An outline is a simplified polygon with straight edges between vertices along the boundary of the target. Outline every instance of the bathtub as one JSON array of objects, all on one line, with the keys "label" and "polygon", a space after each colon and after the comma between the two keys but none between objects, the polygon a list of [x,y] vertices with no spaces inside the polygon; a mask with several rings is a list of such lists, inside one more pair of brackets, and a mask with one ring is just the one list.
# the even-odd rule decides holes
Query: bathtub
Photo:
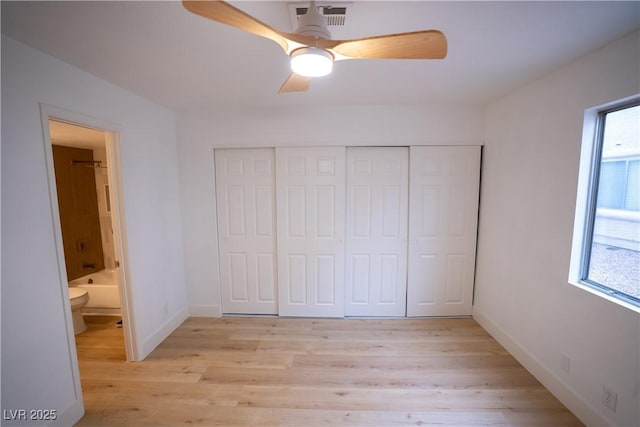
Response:
[{"label": "bathtub", "polygon": [[[82,277],[69,282],[69,286],[76,286],[87,290],[89,294],[89,301],[82,311],[83,315],[120,315],[120,298],[117,273],[115,269],[105,269]],[[92,283],[89,283],[91,279]]]}]

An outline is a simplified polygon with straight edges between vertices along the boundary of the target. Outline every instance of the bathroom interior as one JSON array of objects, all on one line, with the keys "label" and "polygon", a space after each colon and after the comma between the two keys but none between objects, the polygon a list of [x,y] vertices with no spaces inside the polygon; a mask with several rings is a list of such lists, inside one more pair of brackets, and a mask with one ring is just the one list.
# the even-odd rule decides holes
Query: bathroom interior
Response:
[{"label": "bathroom interior", "polygon": [[[106,132],[56,120],[49,120],[49,128],[52,147],[60,221],[74,331],[75,337],[90,333],[95,329],[120,328],[122,321],[118,275],[116,270],[119,266],[114,245],[114,229],[111,214],[110,187],[106,146]],[[87,329],[87,324],[95,326]]]}]

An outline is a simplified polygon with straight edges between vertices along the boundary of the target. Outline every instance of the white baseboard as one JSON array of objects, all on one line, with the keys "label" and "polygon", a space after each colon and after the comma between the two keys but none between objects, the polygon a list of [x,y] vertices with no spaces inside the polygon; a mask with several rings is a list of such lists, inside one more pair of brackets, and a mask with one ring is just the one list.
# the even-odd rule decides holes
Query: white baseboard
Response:
[{"label": "white baseboard", "polygon": [[163,325],[154,332],[149,338],[145,339],[141,346],[139,348],[135,361],[142,361],[165,339],[179,326],[184,322],[188,316],[187,310],[183,310],[172,317]]},{"label": "white baseboard", "polygon": [[222,312],[221,307],[217,305],[189,305],[189,317],[222,317]]},{"label": "white baseboard", "polygon": [[557,398],[584,423],[588,426],[601,426],[610,425],[610,422],[605,418],[583,398],[561,379],[527,351],[517,340],[503,330],[500,326],[487,316],[482,313],[474,307],[473,318],[509,352],[513,356],[539,381]]}]

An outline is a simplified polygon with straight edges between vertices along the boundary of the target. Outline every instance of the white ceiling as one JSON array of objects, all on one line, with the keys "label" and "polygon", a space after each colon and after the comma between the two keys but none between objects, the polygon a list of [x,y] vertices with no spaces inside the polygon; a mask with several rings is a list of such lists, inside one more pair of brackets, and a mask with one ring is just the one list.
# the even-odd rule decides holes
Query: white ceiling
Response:
[{"label": "white ceiling", "polygon": [[[80,1],[68,2],[2,2],[2,32],[14,38],[171,109],[182,110],[212,107],[371,104],[485,104],[522,84],[629,33],[640,27],[640,1],[566,2],[356,1],[351,6],[346,27],[332,33],[332,38],[343,39],[428,29],[440,29],[448,38],[448,57],[443,60],[353,60],[337,62],[330,76],[314,80],[308,92],[277,95],[277,91],[289,73],[288,57],[276,43],[208,20],[188,12],[177,1],[109,2]],[[293,31],[286,1],[233,1],[234,5],[278,30]]]}]

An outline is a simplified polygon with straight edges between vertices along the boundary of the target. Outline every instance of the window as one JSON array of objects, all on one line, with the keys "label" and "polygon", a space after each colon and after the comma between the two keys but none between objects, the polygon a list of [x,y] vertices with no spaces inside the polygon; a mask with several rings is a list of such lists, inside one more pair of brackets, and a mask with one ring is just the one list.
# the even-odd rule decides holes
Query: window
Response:
[{"label": "window", "polygon": [[625,305],[640,311],[640,98],[636,98],[607,107],[586,111],[576,214],[570,281]]}]

